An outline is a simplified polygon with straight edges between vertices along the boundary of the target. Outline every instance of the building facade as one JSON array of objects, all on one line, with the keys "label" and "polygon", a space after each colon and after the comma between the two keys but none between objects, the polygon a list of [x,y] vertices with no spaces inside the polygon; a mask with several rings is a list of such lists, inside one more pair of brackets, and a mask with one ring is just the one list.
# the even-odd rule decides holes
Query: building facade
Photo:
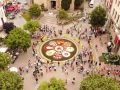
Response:
[{"label": "building facade", "polygon": [[108,13],[109,25],[112,30],[113,41],[115,46],[114,50],[115,52],[119,52],[120,55],[120,0],[105,0],[107,9],[108,11]]},{"label": "building facade", "polygon": [[[53,9],[60,9],[61,7],[61,0],[33,0],[35,1],[30,0],[29,2],[34,2],[36,4],[40,4],[38,5],[44,4],[45,8],[50,9],[48,10]],[[70,7],[70,10],[74,10],[74,0],[72,0]]]},{"label": "building facade", "polygon": [[112,6],[113,0],[105,0],[105,3],[108,11],[110,12]]},{"label": "building facade", "polygon": [[2,29],[3,23],[7,21],[7,19],[5,15],[5,11],[3,7],[4,6],[4,2],[1,1],[3,0],[1,0],[0,5],[0,31]]}]

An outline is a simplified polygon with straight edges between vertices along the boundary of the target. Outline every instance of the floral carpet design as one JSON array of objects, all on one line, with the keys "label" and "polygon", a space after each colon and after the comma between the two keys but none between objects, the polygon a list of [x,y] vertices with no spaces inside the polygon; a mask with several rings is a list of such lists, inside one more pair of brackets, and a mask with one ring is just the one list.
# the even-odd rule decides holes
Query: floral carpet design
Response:
[{"label": "floral carpet design", "polygon": [[43,55],[44,56],[48,59],[54,61],[59,61],[68,60],[72,58],[76,53],[77,52],[77,48],[75,44],[71,41],[66,39],[54,39],[49,41],[48,41],[45,43],[43,45],[41,49],[41,51]]}]

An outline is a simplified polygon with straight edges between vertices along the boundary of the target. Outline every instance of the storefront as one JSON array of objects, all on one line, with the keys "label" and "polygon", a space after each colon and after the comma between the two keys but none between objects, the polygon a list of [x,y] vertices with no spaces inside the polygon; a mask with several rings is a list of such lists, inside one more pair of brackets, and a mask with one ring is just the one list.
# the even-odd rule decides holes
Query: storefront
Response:
[{"label": "storefront", "polygon": [[114,43],[115,47],[114,48],[114,52],[120,54],[118,53],[120,50],[120,35],[116,35],[114,39]]},{"label": "storefront", "polygon": [[117,53],[118,55],[120,51],[120,31],[118,27],[113,20],[114,19],[110,19],[113,17],[109,18],[109,20],[108,20],[106,29],[110,31],[110,35],[113,37],[111,39],[114,45],[113,52]]}]

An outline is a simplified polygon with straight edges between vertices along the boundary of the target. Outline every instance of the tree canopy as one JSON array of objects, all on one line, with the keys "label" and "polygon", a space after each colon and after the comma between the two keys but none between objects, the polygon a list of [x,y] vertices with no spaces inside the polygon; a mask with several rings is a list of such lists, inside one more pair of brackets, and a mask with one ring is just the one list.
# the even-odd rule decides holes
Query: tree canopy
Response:
[{"label": "tree canopy", "polygon": [[75,0],[74,5],[75,9],[78,9],[84,1],[85,0]]},{"label": "tree canopy", "polygon": [[23,26],[26,31],[27,29],[30,33],[34,33],[37,29],[38,27],[39,29],[40,25],[38,21],[34,20],[31,20],[29,21]]},{"label": "tree canopy", "polygon": [[34,4],[30,7],[29,12],[31,16],[33,16],[37,17],[41,15],[41,9],[39,5],[35,4]]},{"label": "tree canopy", "polygon": [[61,3],[61,5],[62,9],[67,10],[69,10],[70,6],[72,0],[62,0]]},{"label": "tree canopy", "polygon": [[120,86],[116,81],[111,78],[99,75],[94,74],[92,75],[91,75],[86,78],[81,82],[80,86],[80,90],[120,90]]},{"label": "tree canopy", "polygon": [[22,49],[26,51],[28,47],[29,48],[31,45],[31,40],[30,35],[20,28],[16,28],[12,30],[6,38],[5,41],[6,45],[10,48],[14,50],[17,49]]},{"label": "tree canopy", "polygon": [[12,59],[10,55],[6,53],[0,52],[0,69],[3,69],[8,66],[8,63],[9,65]]},{"label": "tree canopy", "polygon": [[14,23],[10,22],[7,22],[3,24],[3,29],[5,29],[5,32],[8,33],[15,28],[15,27]]},{"label": "tree canopy", "polygon": [[38,88],[37,90],[68,90],[65,88],[65,84],[63,80],[59,79],[57,80],[56,78],[52,78],[51,77],[50,82],[42,82]]},{"label": "tree canopy", "polygon": [[58,11],[58,13],[57,17],[60,19],[64,19],[68,18],[68,16],[67,12],[63,9],[62,9]]},{"label": "tree canopy", "polygon": [[94,27],[100,27],[104,26],[107,19],[106,18],[106,11],[103,7],[99,6],[97,7],[91,12],[90,17],[90,24]]},{"label": "tree canopy", "polygon": [[8,71],[1,71],[0,74],[0,90],[22,90],[23,88],[23,80],[22,79],[17,73]]}]

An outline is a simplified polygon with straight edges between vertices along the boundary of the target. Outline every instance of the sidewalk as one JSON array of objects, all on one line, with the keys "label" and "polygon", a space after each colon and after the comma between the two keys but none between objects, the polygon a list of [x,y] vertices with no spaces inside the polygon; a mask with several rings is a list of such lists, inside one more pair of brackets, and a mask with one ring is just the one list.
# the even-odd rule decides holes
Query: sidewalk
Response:
[{"label": "sidewalk", "polygon": [[17,14],[15,18],[16,19],[10,20],[7,21],[9,22],[13,22],[15,26],[22,28],[23,28],[23,26],[26,22],[26,20],[19,14]]}]

